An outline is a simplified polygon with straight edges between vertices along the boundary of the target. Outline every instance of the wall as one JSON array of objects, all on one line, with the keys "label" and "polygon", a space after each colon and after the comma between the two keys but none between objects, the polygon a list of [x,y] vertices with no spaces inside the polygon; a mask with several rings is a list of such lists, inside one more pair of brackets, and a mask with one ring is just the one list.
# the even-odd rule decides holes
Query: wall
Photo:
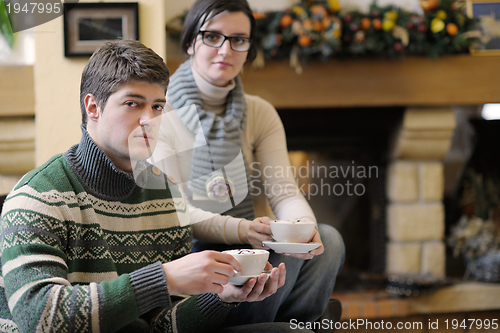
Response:
[{"label": "wall", "polygon": [[[72,59],[64,57],[63,17],[60,17],[35,28],[36,58],[34,70],[36,129],[36,165],[39,166],[55,154],[64,152],[72,145],[79,142],[81,135],[80,127],[81,117],[79,105],[79,89],[81,73],[88,59],[84,58]],[[165,0],[137,0],[139,4],[140,40],[146,45],[154,50],[165,59],[166,55],[166,40],[164,24],[165,20]],[[81,2],[92,2],[88,0],[81,0]]]},{"label": "wall", "polygon": [[0,65],[33,65],[35,61],[34,44],[35,46],[34,39],[32,28],[27,30],[16,33],[16,39],[14,47],[12,50],[9,47],[3,36],[0,35]]}]

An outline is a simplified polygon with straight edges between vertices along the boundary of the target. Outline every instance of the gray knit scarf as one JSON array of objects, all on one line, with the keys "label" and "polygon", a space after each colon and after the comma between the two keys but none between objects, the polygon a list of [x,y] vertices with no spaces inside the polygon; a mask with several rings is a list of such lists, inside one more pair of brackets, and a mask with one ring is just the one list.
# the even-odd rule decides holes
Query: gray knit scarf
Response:
[{"label": "gray knit scarf", "polygon": [[211,197],[214,180],[222,180],[231,184],[232,195],[225,203],[217,200],[196,202],[192,199],[192,204],[200,208],[214,212],[249,219],[254,219],[254,212],[248,184],[250,175],[242,147],[242,133],[246,123],[247,107],[242,84],[239,77],[235,78],[235,88],[228,94],[225,112],[219,115],[204,110],[199,91],[193,76],[190,60],[186,60],[171,77],[168,92],[169,99],[183,123],[195,136],[188,187],[192,192],[203,196]]}]

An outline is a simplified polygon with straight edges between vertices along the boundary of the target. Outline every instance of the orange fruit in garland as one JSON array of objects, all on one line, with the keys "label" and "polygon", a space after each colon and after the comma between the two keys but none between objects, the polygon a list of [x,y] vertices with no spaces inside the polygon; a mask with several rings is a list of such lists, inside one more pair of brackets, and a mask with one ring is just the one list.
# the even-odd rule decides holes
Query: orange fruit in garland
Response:
[{"label": "orange fruit in garland", "polygon": [[323,26],[321,21],[316,20],[312,20],[312,30],[317,31],[321,31]]},{"label": "orange fruit in garland", "polygon": [[306,47],[310,45],[312,41],[311,37],[307,35],[301,35],[303,36],[299,36],[298,41],[299,45],[303,47]]},{"label": "orange fruit in garland", "polygon": [[420,2],[422,9],[426,12],[427,12],[439,6],[440,4],[439,0],[421,0]]},{"label": "orange fruit in garland", "polygon": [[449,35],[451,36],[455,36],[458,32],[458,28],[456,24],[452,23],[448,23],[446,26],[446,30]]},{"label": "orange fruit in garland", "polygon": [[361,28],[364,30],[368,30],[371,25],[371,20],[367,18],[362,18],[361,21]]},{"label": "orange fruit in garland", "polygon": [[377,30],[380,30],[382,27],[382,23],[380,19],[375,19],[371,22],[373,23],[373,27]]},{"label": "orange fruit in garland", "polygon": [[286,14],[282,16],[280,22],[280,27],[285,28],[289,26],[293,23],[293,20],[291,16]]},{"label": "orange fruit in garland", "polygon": [[253,12],[253,15],[256,20],[263,19],[267,17],[267,14],[266,13],[258,12]]}]

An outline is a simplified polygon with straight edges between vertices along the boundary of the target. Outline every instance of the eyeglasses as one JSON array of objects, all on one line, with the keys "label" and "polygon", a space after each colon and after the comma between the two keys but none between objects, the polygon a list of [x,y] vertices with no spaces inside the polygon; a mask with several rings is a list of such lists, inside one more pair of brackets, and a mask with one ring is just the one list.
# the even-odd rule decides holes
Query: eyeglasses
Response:
[{"label": "eyeglasses", "polygon": [[229,40],[231,49],[237,52],[246,52],[250,50],[251,44],[251,38],[237,36],[231,37],[226,36],[217,32],[209,31],[200,31],[199,33],[201,34],[203,43],[207,46],[215,48],[219,48],[223,45],[226,40]]}]

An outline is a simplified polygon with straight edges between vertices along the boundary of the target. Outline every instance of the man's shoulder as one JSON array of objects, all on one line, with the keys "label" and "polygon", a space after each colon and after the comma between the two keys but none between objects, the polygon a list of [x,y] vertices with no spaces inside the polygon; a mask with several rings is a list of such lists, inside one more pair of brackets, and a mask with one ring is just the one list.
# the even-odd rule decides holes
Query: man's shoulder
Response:
[{"label": "man's shoulder", "polygon": [[64,191],[68,191],[72,180],[70,179],[76,178],[66,162],[62,154],[57,154],[42,165],[25,174],[15,187],[14,191],[24,186],[29,186],[41,192],[45,192],[53,190]]},{"label": "man's shoulder", "polygon": [[77,195],[81,190],[81,185],[75,181],[76,178],[69,168],[63,156],[60,154],[54,156],[45,163],[29,172],[20,180],[7,197],[3,209],[4,217],[8,215],[14,216],[19,210],[29,210],[33,212],[42,212],[49,215],[54,214],[50,207],[76,205]]}]

